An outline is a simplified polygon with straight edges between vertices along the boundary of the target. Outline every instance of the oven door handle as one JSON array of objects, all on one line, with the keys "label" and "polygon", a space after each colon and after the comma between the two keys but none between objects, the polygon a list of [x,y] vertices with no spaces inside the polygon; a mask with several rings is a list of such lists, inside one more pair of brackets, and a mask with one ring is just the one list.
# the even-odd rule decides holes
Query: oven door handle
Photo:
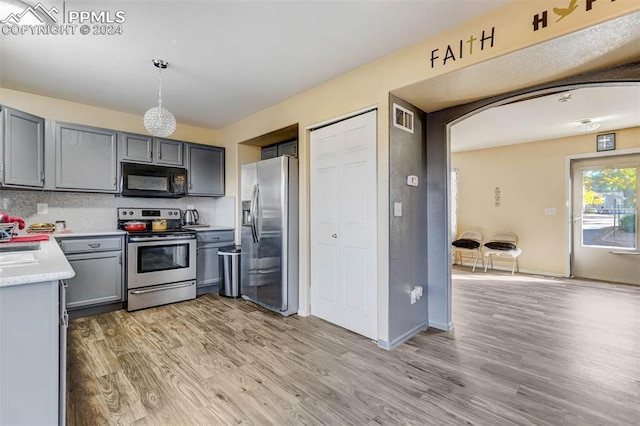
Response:
[{"label": "oven door handle", "polygon": [[151,293],[161,291],[180,288],[187,287],[194,285],[195,281],[191,281],[191,282],[172,285],[162,286],[155,288],[146,289],[142,290],[131,290],[130,292],[135,295]]},{"label": "oven door handle", "polygon": [[155,242],[183,240],[191,240],[196,238],[195,235],[181,235],[183,236],[167,237],[129,237],[129,242]]}]

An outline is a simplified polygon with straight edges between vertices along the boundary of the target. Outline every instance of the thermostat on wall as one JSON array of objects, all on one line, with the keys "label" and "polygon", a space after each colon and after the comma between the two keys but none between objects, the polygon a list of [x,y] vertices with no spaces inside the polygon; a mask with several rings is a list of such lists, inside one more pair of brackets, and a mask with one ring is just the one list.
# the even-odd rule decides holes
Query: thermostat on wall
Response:
[{"label": "thermostat on wall", "polygon": [[418,177],[414,175],[409,175],[411,176],[407,176],[407,185],[410,186],[418,186]]}]

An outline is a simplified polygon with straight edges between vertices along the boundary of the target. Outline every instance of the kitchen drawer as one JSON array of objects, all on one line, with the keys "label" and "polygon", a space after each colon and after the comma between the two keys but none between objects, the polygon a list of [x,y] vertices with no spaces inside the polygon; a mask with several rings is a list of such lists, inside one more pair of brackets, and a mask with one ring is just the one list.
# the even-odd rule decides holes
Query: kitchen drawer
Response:
[{"label": "kitchen drawer", "polygon": [[233,244],[234,240],[234,230],[227,230],[225,231],[201,231],[197,232],[197,241],[198,245],[213,243],[225,242],[229,242],[229,244]]},{"label": "kitchen drawer", "polygon": [[122,236],[117,236],[115,237],[106,237],[84,238],[72,239],[74,238],[65,238],[57,241],[65,254],[74,253],[83,253],[107,251],[117,251],[122,250]]}]

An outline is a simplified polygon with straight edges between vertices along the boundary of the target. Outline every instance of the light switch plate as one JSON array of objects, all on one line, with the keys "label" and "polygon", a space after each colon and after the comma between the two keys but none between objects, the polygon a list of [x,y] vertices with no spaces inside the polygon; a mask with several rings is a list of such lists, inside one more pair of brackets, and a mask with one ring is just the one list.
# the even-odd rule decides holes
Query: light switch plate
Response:
[{"label": "light switch plate", "polygon": [[396,202],[394,204],[394,216],[397,217],[401,217],[402,215],[402,203]]},{"label": "light switch plate", "polygon": [[417,176],[413,175],[409,175],[411,176],[407,176],[407,185],[409,186],[413,186],[417,187],[419,185],[419,181]]},{"label": "light switch plate", "polygon": [[545,210],[544,214],[547,215],[557,215],[557,209],[555,208],[545,208]]}]

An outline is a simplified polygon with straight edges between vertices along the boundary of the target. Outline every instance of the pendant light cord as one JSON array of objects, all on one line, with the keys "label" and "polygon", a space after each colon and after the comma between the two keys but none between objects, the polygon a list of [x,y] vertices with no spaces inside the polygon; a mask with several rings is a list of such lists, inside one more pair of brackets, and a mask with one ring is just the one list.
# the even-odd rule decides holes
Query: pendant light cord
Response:
[{"label": "pendant light cord", "polygon": [[162,67],[158,67],[159,71],[159,97],[158,99],[160,109],[162,106],[162,76],[161,78]]}]

